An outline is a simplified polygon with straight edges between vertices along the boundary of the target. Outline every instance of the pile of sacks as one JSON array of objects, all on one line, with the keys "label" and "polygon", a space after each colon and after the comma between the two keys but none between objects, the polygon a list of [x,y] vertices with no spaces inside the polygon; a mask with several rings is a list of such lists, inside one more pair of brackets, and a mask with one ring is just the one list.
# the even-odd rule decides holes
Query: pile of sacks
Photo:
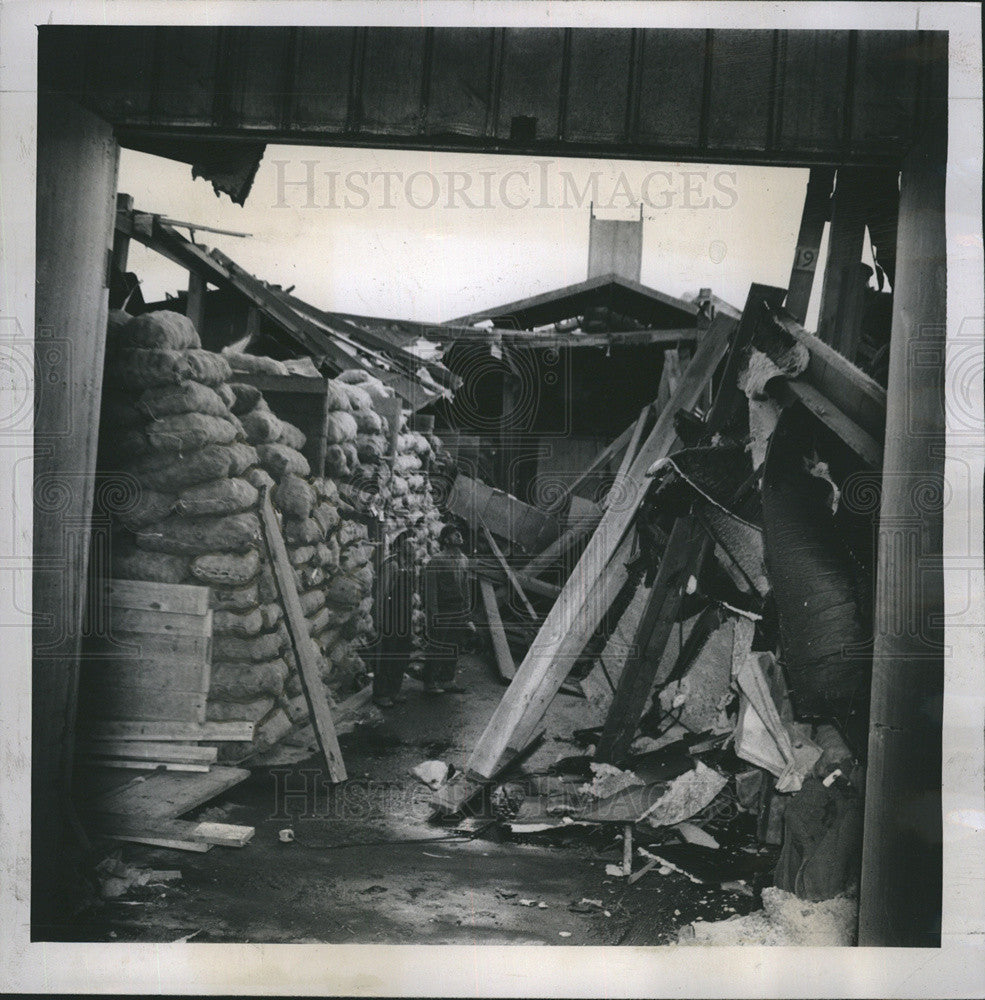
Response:
[{"label": "pile of sacks", "polygon": [[[230,383],[232,372],[225,357],[201,349],[199,337],[188,318],[164,310],[131,318],[120,312],[111,317],[107,343],[99,464],[102,471],[134,478],[137,485],[131,501],[121,506],[114,527],[111,572],[116,578],[210,586],[214,616],[211,682],[206,715],[210,721],[249,721],[257,723],[255,746],[269,746],[291,728],[281,705],[286,681],[294,666],[278,592],[266,558],[258,510],[261,488],[272,485],[272,474],[291,464],[290,445],[280,440],[255,448],[237,412],[243,413],[239,386]],[[249,746],[222,744],[225,755],[242,754]]]}]

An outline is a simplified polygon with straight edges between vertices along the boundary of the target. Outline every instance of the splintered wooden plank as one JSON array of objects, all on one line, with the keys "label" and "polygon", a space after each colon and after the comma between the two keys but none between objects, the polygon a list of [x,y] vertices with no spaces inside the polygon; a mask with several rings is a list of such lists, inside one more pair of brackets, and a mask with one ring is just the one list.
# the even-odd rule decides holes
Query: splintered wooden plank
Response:
[{"label": "splintered wooden plank", "polygon": [[609,763],[621,760],[629,748],[646,707],[663,654],[678,616],[688,578],[699,575],[702,564],[711,548],[711,540],[697,525],[692,517],[676,520],[669,538],[648,601],[638,625],[632,645],[634,651],[622,671],[598,745],[597,759]]},{"label": "splintered wooden plank", "polygon": [[220,846],[237,848],[245,846],[255,835],[255,827],[211,822],[200,822],[180,820],[149,820],[142,818],[103,814],[92,817],[90,825],[93,830],[113,839],[145,843],[156,843],[167,846],[163,841],[179,842],[185,845],[180,849],[205,850],[212,846]]},{"label": "splintered wooden plank", "polygon": [[491,550],[499,563],[511,586],[523,603],[527,612],[532,619],[536,619],[537,615],[534,609],[515,574],[505,558],[485,520],[479,515],[478,519],[483,532]]},{"label": "splintered wooden plank", "polygon": [[165,741],[205,741],[214,742],[233,741],[252,741],[256,723],[243,721],[193,723],[144,720],[135,721],[123,720],[99,720],[88,725],[84,731],[85,737],[92,740]]},{"label": "splintered wooden plank", "polygon": [[659,417],[628,472],[624,501],[609,507],[543,625],[465,765],[471,773],[488,778],[496,769],[523,719],[535,715],[540,719],[569,672],[573,660],[557,655],[564,643],[576,648],[575,657],[581,652],[614,599],[616,591],[605,585],[597,599],[587,599],[597,582],[605,576],[606,567],[631,525],[648,486],[646,471],[653,462],[666,456],[677,437],[673,419],[677,409],[691,410],[697,403],[725,353],[735,322],[719,313],[706,332],[672,399]]},{"label": "splintered wooden plank", "polygon": [[209,587],[178,584],[149,583],[142,581],[111,579],[107,581],[106,603],[113,607],[204,616],[209,610]]},{"label": "splintered wooden plank", "polygon": [[195,774],[155,773],[143,780],[104,794],[90,802],[94,812],[144,819],[173,819],[201,805],[247,779],[251,775],[247,769],[228,767],[212,767],[207,773]]},{"label": "splintered wooden plank", "polygon": [[278,519],[270,500],[269,492],[265,491],[261,505],[261,518],[274,573],[286,615],[287,626],[299,667],[299,680],[309,708],[309,714],[317,741],[324,757],[330,778],[334,782],[346,781],[347,775],[320,672],[314,644],[310,637],[307,620],[300,602],[294,571],[291,566]]},{"label": "splintered wooden plank", "polygon": [[479,584],[489,626],[491,638],[499,672],[502,679],[508,682],[515,676],[515,665],[508,643],[493,586],[488,580],[480,579]]},{"label": "splintered wooden plank", "polygon": [[186,745],[172,743],[148,741],[144,742],[132,742],[117,740],[89,740],[78,743],[79,751],[87,754],[137,760],[169,761],[175,763],[187,763],[210,764],[216,762],[218,751],[217,747]]},{"label": "splintered wooden plank", "polygon": [[212,633],[212,611],[202,615],[117,607],[112,607],[110,616],[113,633],[154,634],[209,637]]},{"label": "splintered wooden plank", "polygon": [[634,426],[621,462],[611,487],[603,503],[603,507],[608,507],[611,501],[618,502],[624,487],[624,482],[637,453],[641,439],[651,412],[652,404],[647,404],[642,410]]}]

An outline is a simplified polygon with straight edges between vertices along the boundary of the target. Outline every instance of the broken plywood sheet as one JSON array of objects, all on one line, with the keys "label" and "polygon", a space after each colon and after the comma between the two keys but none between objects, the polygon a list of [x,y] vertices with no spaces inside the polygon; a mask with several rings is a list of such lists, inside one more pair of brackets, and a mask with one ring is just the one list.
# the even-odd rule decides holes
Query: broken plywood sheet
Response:
[{"label": "broken plywood sheet", "polygon": [[664,711],[673,714],[686,729],[696,732],[726,733],[733,729],[723,708],[732,696],[731,684],[734,620],[730,618],[721,623],[708,637],[681,679],[668,684],[660,691],[659,702]]},{"label": "broken plywood sheet", "polygon": [[654,827],[672,826],[691,818],[708,806],[728,783],[726,777],[699,761],[693,770],[688,771],[671,781],[664,794],[659,797],[640,818],[644,818]]}]

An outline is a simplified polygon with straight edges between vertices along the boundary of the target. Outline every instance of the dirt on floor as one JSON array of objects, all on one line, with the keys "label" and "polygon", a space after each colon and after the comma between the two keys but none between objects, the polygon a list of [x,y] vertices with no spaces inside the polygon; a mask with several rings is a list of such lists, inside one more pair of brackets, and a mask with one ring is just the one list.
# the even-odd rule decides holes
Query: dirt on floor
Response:
[{"label": "dirt on floor", "polygon": [[[294,765],[254,770],[251,778],[190,816],[256,827],[252,841],[240,850],[217,847],[201,854],[134,845],[105,845],[102,855],[117,849],[127,864],[182,871],[181,881],[135,888],[119,900],[91,900],[64,928],[68,940],[438,944],[660,944],[675,941],[679,929],[694,919],[714,920],[750,911],[758,905],[745,884],[729,889],[693,882],[681,873],[655,868],[634,884],[606,874],[606,865],[621,860],[622,847],[615,827],[578,828],[517,839],[499,824],[474,819],[465,833],[457,825],[432,821],[431,791],[409,773],[420,761],[439,758],[461,768],[504,691],[491,664],[471,654],[462,659],[460,679],[469,688],[466,694],[425,695],[419,682],[406,680],[407,701],[384,712],[385,722],[340,738],[350,781],[334,788],[328,784],[317,757]],[[568,741],[573,730],[597,723],[584,700],[559,694],[545,720],[547,737],[523,767],[533,773],[576,751]],[[278,833],[293,829],[294,841],[283,844]]]}]

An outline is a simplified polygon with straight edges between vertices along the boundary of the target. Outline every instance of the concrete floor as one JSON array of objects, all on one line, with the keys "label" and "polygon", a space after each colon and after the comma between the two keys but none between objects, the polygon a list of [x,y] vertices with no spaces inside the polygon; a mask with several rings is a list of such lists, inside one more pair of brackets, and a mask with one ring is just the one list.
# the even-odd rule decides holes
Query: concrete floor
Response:
[{"label": "concrete floor", "polygon": [[[429,822],[431,792],[408,772],[423,759],[440,758],[461,767],[504,691],[491,666],[478,656],[463,657],[460,679],[470,688],[466,695],[425,696],[417,681],[406,681],[407,702],[385,712],[385,724],[341,738],[350,782],[329,792],[315,758],[289,767],[256,770],[250,779],[198,812],[206,817],[257,828],[253,840],[242,850],[216,847],[204,855],[125,844],[122,859],[145,867],[182,870],[183,880],[166,886],[135,888],[122,900],[96,903],[76,919],[69,936],[76,940],[174,941],[192,934],[193,941],[468,944],[657,944],[673,941],[679,928],[694,918],[715,919],[754,908],[752,898],[653,871],[633,886],[605,875],[605,865],[622,857],[615,831],[591,828],[518,841],[494,827],[471,839]],[[546,719],[547,738],[525,767],[532,772],[578,750],[557,738],[594,723],[583,700],[559,695]],[[569,910],[583,898],[600,900],[604,909]],[[295,842],[281,844],[277,832],[291,825]]]}]

